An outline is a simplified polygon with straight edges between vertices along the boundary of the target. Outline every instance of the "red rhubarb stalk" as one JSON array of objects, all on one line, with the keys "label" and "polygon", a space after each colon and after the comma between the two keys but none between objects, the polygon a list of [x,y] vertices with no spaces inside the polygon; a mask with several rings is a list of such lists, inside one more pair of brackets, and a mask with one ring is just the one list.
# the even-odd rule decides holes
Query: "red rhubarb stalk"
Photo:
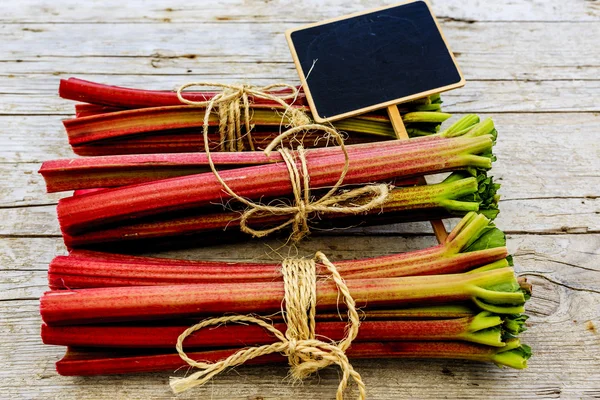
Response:
[{"label": "red rhubarb stalk", "polygon": [[[195,152],[204,147],[203,141],[196,128],[172,129],[146,133],[139,135],[119,137],[112,140],[101,140],[72,146],[76,154],[90,156],[124,154],[142,154],[171,152]],[[370,117],[362,116],[353,122],[351,126],[346,126],[347,130],[353,133],[346,138],[346,144],[352,144],[395,139],[395,136],[379,135],[355,132],[357,130],[364,130],[373,132],[373,128],[379,127],[383,129],[376,132],[389,132],[389,121],[384,117],[375,115]],[[255,124],[252,135],[253,142],[257,149],[264,149],[279,133],[279,126],[263,126]],[[300,137],[295,137],[294,146],[299,141],[307,148],[327,146],[328,142],[317,132],[306,132]],[[407,124],[407,130],[417,135],[431,135],[436,133],[440,123],[429,122],[425,123],[413,123]],[[217,150],[221,148],[221,137],[212,126],[209,131],[209,144],[211,148]],[[416,114],[420,115],[420,119],[424,121],[435,121],[441,114],[445,119],[449,115],[429,112],[424,118],[422,113],[417,113],[405,114],[406,118]],[[289,145],[289,140],[284,142]]]},{"label": "red rhubarb stalk", "polygon": [[[197,128],[190,129],[167,131],[162,131],[158,133],[139,136],[133,136],[116,140],[104,140],[88,144],[72,146],[74,153],[81,156],[95,156],[129,154],[183,153],[188,152],[198,152],[204,148],[203,140]],[[252,138],[256,149],[261,150],[266,148],[280,132],[272,130],[267,131],[258,129],[253,131]],[[390,137],[354,133],[346,138],[346,144],[353,144],[395,139]],[[327,141],[315,133],[308,132],[299,139],[305,148],[322,147],[327,146]],[[211,149],[219,151],[221,140],[217,132],[209,133],[209,142]]]},{"label": "red rhubarb stalk", "polygon": [[[54,192],[83,189],[104,188],[123,186],[180,176],[197,174],[210,171],[208,159],[205,153],[193,153],[134,155],[105,156],[64,159],[45,161],[38,172],[42,175],[46,183],[47,192]],[[267,156],[263,151],[246,151],[244,152],[223,152],[212,155],[213,163],[220,169],[229,169],[257,165],[269,164],[283,161],[280,152],[272,153]],[[316,149],[311,153],[311,157],[329,156],[329,153]],[[402,182],[403,186],[416,184],[417,179]],[[352,150],[360,151],[360,146]]]},{"label": "red rhubarb stalk", "polygon": [[[49,192],[106,187],[116,187],[162,179],[170,177],[195,174],[208,171],[208,160],[205,153],[194,152],[177,154],[124,155],[53,160],[44,162],[39,172],[44,178]],[[280,153],[272,153],[268,156],[262,151],[239,152],[215,153],[212,157],[213,163],[221,169],[226,168],[268,164],[283,161]],[[370,152],[371,143],[365,143],[350,146],[349,153]],[[313,149],[309,152],[310,157],[320,157],[333,155],[330,149]],[[413,144],[418,142],[422,146],[426,146],[433,140],[439,140],[441,136],[437,135],[423,139],[415,140]],[[414,182],[409,182],[405,184],[414,184]]]},{"label": "red rhubarb stalk", "polygon": [[[76,78],[68,78],[70,79],[60,81],[59,92],[60,97],[67,99],[83,102],[115,107],[128,108],[135,108],[180,105],[181,103],[175,91],[166,91],[144,90],[127,88],[96,83]],[[194,101],[203,101],[210,100],[217,92],[199,92],[185,91],[185,98]],[[252,98],[253,103],[275,105],[273,101],[260,98]],[[306,104],[306,98],[301,91],[294,104]],[[291,92],[284,90],[279,93],[288,94]]]},{"label": "red rhubarb stalk", "polygon": [[[360,224],[390,223],[392,221],[406,221],[429,220],[434,214],[448,217],[464,215],[470,211],[486,211],[495,209],[496,201],[487,201],[491,195],[495,197],[495,191],[485,191],[479,196],[480,184],[481,180],[472,177],[454,181],[424,186],[397,188],[391,190],[386,201],[381,207],[359,215],[347,216],[340,214],[325,214],[312,224],[318,228],[332,228]],[[195,235],[217,230],[231,231],[240,226],[240,210],[215,211],[216,207],[195,211],[174,217],[162,218],[146,222],[120,224],[115,226],[72,235],[64,233],[64,242],[70,248],[84,247],[95,244],[103,244],[115,242],[138,241],[187,235]],[[284,216],[269,214],[258,214],[249,220],[250,226],[267,226],[286,221]],[[368,201],[366,197],[362,199],[355,199],[354,203],[359,205],[363,201]],[[363,218],[365,214],[371,216],[367,219]]]},{"label": "red rhubarb stalk", "polygon": [[[204,173],[127,186],[60,200],[57,210],[60,224],[65,233],[81,232],[100,225],[172,211],[189,209],[227,200],[229,196],[223,192],[223,188],[212,173]],[[427,145],[422,148],[412,145],[410,140],[393,142],[380,146],[376,143],[372,144],[372,151],[349,155],[350,162],[344,184],[352,184],[418,176],[425,174],[475,167],[490,169],[492,159],[477,154],[490,152],[493,143],[492,138],[487,135],[473,138],[456,138],[426,141]],[[283,163],[277,163],[225,171],[219,174],[234,192],[243,197],[256,199],[267,195],[272,197],[289,195],[292,191],[287,168]],[[321,188],[335,184],[344,166],[344,157],[332,148],[334,155],[310,160],[308,170],[313,188]]]},{"label": "red rhubarb stalk", "polygon": [[[76,78],[71,78],[60,81],[59,94],[61,98],[111,107],[134,108],[180,105],[181,103],[175,91],[164,91],[135,89],[101,84]],[[185,99],[196,101],[204,101],[209,100],[217,93],[208,91],[184,91]],[[435,94],[429,97],[416,100],[408,104],[415,105],[433,105],[439,102],[439,95]],[[302,87],[298,87],[299,93],[298,97],[294,100],[294,104],[308,105]],[[253,104],[276,104],[272,100],[251,97]],[[273,93],[290,94],[289,90],[273,91]],[[287,102],[292,100],[283,100]]]},{"label": "red rhubarb stalk", "polygon": [[[46,292],[41,299],[40,309],[43,321],[50,325],[89,324],[103,322],[174,318],[199,315],[220,315],[224,313],[270,313],[279,311],[284,294],[283,281],[271,282],[257,282],[152,286],[118,287],[54,291]],[[523,313],[524,296],[511,268],[501,268],[483,272],[456,274],[367,279],[348,279],[347,285],[358,306],[397,308],[402,305],[453,302],[470,300],[483,310],[506,314]],[[339,305],[339,296],[335,282],[317,282],[317,310],[336,309]]]},{"label": "red rhubarb stalk", "polygon": [[[347,354],[351,359],[413,358],[418,359],[459,359],[494,363],[500,366],[506,366],[518,369],[526,368],[528,359],[531,355],[529,347],[520,344],[519,339],[509,339],[505,347],[500,348],[462,342],[375,342],[355,343],[348,349]],[[186,365],[177,353],[129,353],[116,350],[100,350],[69,348],[65,356],[56,364],[57,372],[62,375],[69,376],[78,376],[131,373],[167,371],[172,371]],[[213,363],[228,357],[240,349],[222,349],[209,351],[187,353],[189,357],[195,360]],[[269,355],[259,357],[249,360],[246,364],[256,365],[285,362],[281,354],[274,353]]]},{"label": "red rhubarb stalk", "polygon": [[[503,322],[502,318],[487,312],[481,312],[475,316],[463,318],[431,320],[393,321],[366,321],[361,323],[360,330],[355,342],[382,341],[457,340],[483,344],[496,347],[502,347],[506,344],[502,341],[500,326]],[[140,325],[126,326],[64,326],[54,327],[42,324],[42,339],[45,344],[86,347],[162,348],[174,349],[180,334],[187,329],[190,325],[172,326]],[[274,337],[260,326],[231,324],[210,329],[197,331],[186,339],[186,348],[232,347],[269,344],[274,342]],[[346,322],[321,322],[316,325],[316,335],[333,340],[342,340],[345,334]],[[282,332],[286,331],[286,323],[277,323],[273,326]]]},{"label": "red rhubarb stalk", "polygon": [[[196,127],[185,129],[174,129],[140,135],[123,137],[112,140],[102,140],[86,144],[73,146],[74,152],[79,155],[86,156],[113,155],[122,154],[138,154],[186,152],[195,152],[204,147],[203,140]],[[256,149],[265,149],[273,139],[280,134],[277,126],[266,127],[258,125],[253,131],[252,136]],[[327,146],[328,141],[323,139],[319,133],[311,132],[306,132],[301,137],[297,137],[294,146],[299,141],[307,148]],[[394,139],[396,137],[364,134],[353,132],[346,139],[346,144],[352,144]],[[418,131],[417,136],[436,134],[439,124],[429,122],[407,124],[407,130],[414,133]],[[221,139],[219,134],[211,129],[209,133],[209,143],[212,149],[218,150],[221,146]],[[464,126],[460,121],[468,121],[472,125],[480,121],[476,115],[463,117],[459,122],[452,125]],[[366,123],[372,125],[385,117],[376,116],[370,117],[360,116]],[[427,117],[419,117],[424,121],[433,121],[438,114],[429,112]],[[290,144],[285,140],[283,144]],[[389,125],[386,119],[385,124]]]},{"label": "red rhubarb stalk", "polygon": [[[55,289],[106,287],[117,286],[138,286],[184,284],[193,283],[271,281],[281,279],[278,263],[234,263],[211,261],[196,261],[117,255],[106,253],[73,250],[69,256],[58,256],[50,263],[48,276],[50,288]],[[368,278],[398,276],[444,274],[463,272],[473,268],[495,263],[498,268],[508,266],[506,259],[508,254],[502,232],[489,226],[490,221],[482,215],[469,213],[463,220],[450,234],[446,242],[435,247],[404,253],[354,260],[344,260],[336,262],[336,267],[345,278]],[[491,241],[492,233],[495,233],[496,240]],[[465,252],[468,246],[472,250]]]},{"label": "red rhubarb stalk", "polygon": [[[193,106],[182,105],[175,106],[127,110],[76,118],[62,121],[67,132],[70,144],[75,146],[105,140],[123,138],[133,135],[177,129],[196,128],[203,126],[204,116],[204,110]],[[389,120],[385,117],[373,115],[349,118],[344,120],[338,121],[333,124],[337,129],[344,131],[394,137],[394,132]],[[285,109],[266,106],[252,105],[252,112],[253,116],[252,123],[258,126],[266,126],[277,127],[290,123],[280,116]],[[431,122],[436,123],[449,118],[451,114],[432,112],[414,112],[403,116],[410,119],[412,123],[419,122]],[[209,116],[209,126],[219,126],[219,121],[217,114]]]},{"label": "red rhubarb stalk", "polygon": [[[195,153],[106,156],[102,157],[53,160],[44,162],[39,171],[43,176],[46,182],[48,192],[105,187],[116,187],[162,179],[172,177],[207,172],[208,168],[208,161],[205,153]],[[266,164],[283,161],[280,153],[273,153],[268,156],[259,151],[253,152],[214,153],[212,160],[220,169],[236,167]],[[417,145],[421,147],[434,145],[434,140],[441,140],[446,132],[424,138],[413,139],[412,145]],[[355,154],[372,151],[372,144],[365,143],[348,147],[349,154]],[[309,157],[320,157],[332,155],[331,150],[322,148],[310,150]],[[478,125],[471,125],[472,130],[476,129]],[[493,130],[488,129],[488,133]]]}]

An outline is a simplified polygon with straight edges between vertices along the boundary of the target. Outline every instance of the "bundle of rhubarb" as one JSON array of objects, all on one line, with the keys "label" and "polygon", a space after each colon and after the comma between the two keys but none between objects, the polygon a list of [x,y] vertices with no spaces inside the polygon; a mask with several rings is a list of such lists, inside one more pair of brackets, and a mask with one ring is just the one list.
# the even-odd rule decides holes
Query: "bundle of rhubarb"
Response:
[{"label": "bundle of rhubarb", "polygon": [[[206,108],[182,104],[176,93],[137,90],[101,85],[76,79],[61,81],[60,96],[88,103],[76,105],[77,117],[64,122],[74,152],[88,157],[44,162],[41,171],[49,192],[74,191],[73,195],[60,200],[56,210],[69,255],[56,257],[49,266],[49,290],[41,299],[43,343],[68,346],[67,355],[56,364],[62,375],[83,375],[174,370],[186,364],[174,349],[182,333],[199,320],[233,314],[269,315],[276,331],[287,330],[281,311],[285,288],[280,265],[269,263],[230,263],[142,257],[98,251],[120,249],[129,254],[138,244],[179,242],[185,238],[202,245],[248,228],[263,232],[293,226],[299,215],[247,209],[248,204],[281,205],[291,209],[300,196],[293,182],[297,174],[305,177],[304,209],[333,192],[338,200],[319,212],[304,212],[311,229],[345,228],[350,226],[463,217],[439,246],[408,253],[334,263],[363,317],[358,334],[345,354],[352,358],[447,358],[483,361],[523,369],[531,352],[517,337],[524,329],[524,305],[531,289],[525,280],[516,279],[503,234],[490,222],[498,214],[498,186],[487,174],[492,165],[496,131],[492,121],[467,114],[442,131],[438,128],[450,115],[441,112],[439,97],[435,96],[403,105],[400,111],[411,138],[397,141],[389,118],[379,112],[335,122],[334,128],[347,133],[346,146],[321,146],[329,142],[315,129],[281,142],[290,148],[280,153],[258,152],[278,136],[289,110],[306,110],[303,92],[293,96],[282,90],[287,106],[258,97],[251,99],[252,136],[232,144],[222,140],[222,116],[205,115]],[[277,339],[259,326],[229,324],[192,333],[183,343],[191,359],[215,362],[233,354],[243,347],[270,344]],[[338,285],[323,278],[316,283],[316,334],[336,342],[346,336],[346,322],[340,321]],[[374,201],[369,189],[351,197],[344,195],[377,185],[385,196],[376,207],[362,207]],[[285,361],[278,353],[253,358],[249,364]],[[186,92],[186,99],[201,101],[213,98],[219,93]],[[446,174],[440,183],[421,185],[424,175]],[[316,264],[317,275],[326,277],[326,265]],[[205,127],[209,146],[205,148],[200,128]],[[216,149],[211,157],[200,149]],[[219,172],[209,169],[211,161]]]},{"label": "bundle of rhubarb", "polygon": [[[284,287],[278,265],[266,263],[230,263],[141,257],[74,249],[68,256],[58,256],[52,261],[49,271],[50,290],[41,297],[42,337],[45,344],[69,346],[65,357],[57,363],[58,373],[65,375],[87,375],[175,370],[185,364],[174,349],[180,333],[200,319],[231,313],[270,315],[275,329],[286,330],[279,313]],[[466,215],[440,245],[417,251],[365,259],[340,261],[336,265],[363,316],[358,335],[347,353],[350,358],[444,358],[482,361],[515,368],[524,368],[531,351],[517,337],[524,329],[524,304],[531,290],[527,282],[515,277],[502,233],[483,215],[472,212]],[[231,324],[195,332],[184,341],[191,359],[213,362],[223,359],[243,347],[272,343],[277,339],[260,327]],[[317,334],[337,341],[344,336],[346,323],[340,321],[338,291],[331,280],[319,280],[317,284]],[[252,359],[249,363],[265,363],[286,361],[279,353]],[[324,267],[317,263],[317,274],[324,274]]]},{"label": "bundle of rhubarb", "polygon": [[[209,171],[206,153],[179,153],[171,154],[104,156],[51,161],[45,162],[40,170],[50,191],[76,190],[75,195],[60,200],[57,212],[66,245],[70,248],[101,246],[108,248],[115,243],[171,240],[176,236],[200,237],[209,233],[214,240],[214,232],[238,232],[244,205],[233,202],[213,173]],[[322,213],[310,224],[318,229],[462,216],[471,211],[480,211],[492,218],[497,214],[498,187],[486,173],[493,161],[492,148],[497,134],[493,122],[488,119],[480,122],[478,116],[466,115],[440,133],[402,141],[374,142],[346,146],[349,165],[343,182],[346,188],[375,182],[394,183],[382,206],[360,213]],[[224,152],[212,154],[212,160],[220,171],[220,176],[237,195],[264,203],[272,201],[291,202],[292,190],[288,168],[278,152],[268,156],[261,152]],[[345,166],[344,155],[337,146],[304,150],[312,193],[316,195],[335,184]],[[279,225],[287,219],[285,215],[264,212],[252,214],[248,225],[266,228]],[[424,175],[452,172],[442,183],[415,187],[417,179]],[[351,200],[353,206],[367,203],[371,198],[368,193]]]},{"label": "bundle of rhubarb", "polygon": [[[104,85],[74,78],[60,81],[59,94],[62,98],[84,102],[75,106],[76,117],[64,121],[70,144],[77,155],[91,156],[125,154],[144,154],[196,152],[204,146],[199,131],[203,124],[204,108],[182,104],[175,92],[140,90]],[[236,143],[222,139],[218,132],[220,122],[217,115],[210,115],[210,142],[212,150],[264,149],[280,132],[280,126],[288,123],[284,116],[286,109],[276,102],[257,97],[251,99],[251,122],[253,127],[251,137]],[[441,101],[439,95],[433,95],[426,98],[404,104],[399,108],[410,136],[421,136],[437,133],[440,124],[451,116],[441,112]],[[347,133],[347,144],[396,139],[396,135],[388,117],[385,113],[375,112],[333,123],[336,128]],[[290,92],[283,90],[274,93],[285,95],[285,102],[294,109],[308,111],[306,99],[300,88],[298,96],[289,96]],[[306,147],[326,146],[327,142],[314,133],[308,132],[301,137],[294,138]],[[217,93],[185,91],[185,98],[190,100],[205,101],[214,97]]]}]

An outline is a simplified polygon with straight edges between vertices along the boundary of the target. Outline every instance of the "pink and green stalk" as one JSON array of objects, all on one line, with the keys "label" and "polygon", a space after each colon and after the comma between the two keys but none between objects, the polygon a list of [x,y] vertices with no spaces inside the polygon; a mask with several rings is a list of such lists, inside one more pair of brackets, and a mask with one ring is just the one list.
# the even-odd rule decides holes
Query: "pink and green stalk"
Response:
[{"label": "pink and green stalk", "polygon": [[[196,316],[221,315],[225,313],[270,313],[279,311],[284,294],[283,281],[268,282],[216,283],[152,286],[116,287],[51,291],[44,294],[40,301],[40,309],[43,321],[49,325],[91,324],[118,321],[148,320]],[[508,267],[475,273],[363,279],[348,279],[346,283],[358,307],[393,308],[413,304],[436,304],[469,300],[482,310],[502,314],[522,314],[525,297],[514,275],[513,269]],[[330,281],[317,282],[317,310],[335,310],[339,305],[339,294],[334,283]]]},{"label": "pink and green stalk", "polygon": [[[74,146],[97,142],[103,140],[113,140],[146,133],[180,129],[199,128],[203,126],[204,117],[203,112],[194,106],[181,105],[175,106],[118,111],[110,113],[77,118],[63,121],[66,130],[69,138],[69,143]],[[356,117],[344,120],[335,124],[336,128],[346,131],[372,134],[393,137],[394,133],[389,121],[382,117]],[[264,127],[266,126],[279,127],[282,123],[281,113],[283,109],[254,105],[252,109],[253,117],[253,124]],[[211,115],[208,125],[217,127],[219,123],[217,115]],[[283,125],[288,123],[283,119]]]},{"label": "pink and green stalk", "polygon": [[[390,221],[414,221],[431,219],[433,214],[454,217],[464,215],[471,211],[491,213],[494,218],[498,207],[494,192],[485,192],[484,198],[480,192],[481,185],[475,176],[454,181],[424,186],[401,187],[391,190],[386,201],[381,207],[362,214],[349,216],[338,214],[325,214],[312,224],[318,228],[334,228],[357,224],[365,224],[390,223]],[[221,206],[213,206],[181,215],[141,222],[125,222],[116,226],[106,227],[72,235],[64,233],[64,242],[70,248],[88,247],[92,245],[120,242],[138,242],[155,239],[166,239],[179,236],[199,235],[214,231],[235,231],[239,227],[241,210],[231,210],[221,211]],[[271,214],[258,214],[249,220],[250,226],[268,226],[285,221],[285,217]],[[369,198],[356,199],[353,204],[360,204]],[[494,196],[494,202],[486,201],[489,195]]]},{"label": "pink and green stalk", "polygon": [[[194,106],[180,105],[174,106],[126,110],[75,118],[63,121],[71,145],[76,146],[106,140],[113,140],[146,133],[180,129],[199,128],[203,126],[204,118],[204,110]],[[387,116],[371,115],[348,118],[332,124],[336,129],[347,132],[353,132],[391,137],[395,137],[393,128]],[[266,127],[278,127],[289,123],[281,115],[285,110],[281,107],[252,105],[252,123],[257,126]],[[410,123],[440,123],[449,118],[450,114],[438,112],[414,112],[403,115]],[[209,119],[209,126],[219,126],[218,115],[212,114]]]},{"label": "pink and green stalk", "polygon": [[[218,202],[227,201],[229,197],[212,173],[199,174],[174,178],[111,189],[86,195],[62,199],[57,208],[59,220],[63,232],[70,234],[81,232],[103,225],[167,212],[178,211],[205,206]],[[419,147],[410,141],[393,141],[381,146],[374,144],[371,150],[349,155],[350,161],[344,184],[350,184],[388,180],[394,178],[408,178],[433,173],[463,169],[471,167],[489,169],[492,161],[487,155],[477,155],[491,152],[493,138],[487,135],[476,137],[464,137],[422,141]],[[222,179],[240,196],[252,199],[290,195],[292,190],[287,169],[283,162],[224,171],[220,174]],[[309,158],[308,169],[313,189],[334,185],[344,167],[344,158],[338,151],[332,150],[335,154],[328,157]]]},{"label": "pink and green stalk", "polygon": [[[192,152],[194,153],[173,154],[125,155],[53,160],[44,162],[39,172],[43,175],[46,182],[48,192],[94,188],[122,186],[179,176],[196,174],[208,171],[208,161],[205,153]],[[212,158],[214,163],[221,169],[268,164],[282,161],[281,154],[273,153],[267,156],[263,151],[247,152],[215,153]],[[479,136],[494,132],[493,124],[489,119],[481,123],[473,124],[464,132],[476,132],[464,136]],[[448,136],[454,136],[453,127],[465,125],[463,119],[472,122],[471,115],[459,120],[446,131],[432,136],[426,139],[438,139]],[[369,152],[373,145],[367,143],[350,146],[349,153]],[[310,153],[310,157],[322,157],[332,155],[331,149],[322,149],[313,149]],[[414,139],[412,143],[419,143],[424,147],[429,140],[420,139]]]},{"label": "pink and green stalk", "polygon": [[[48,276],[50,289],[66,289],[123,286],[141,286],[204,283],[273,281],[281,279],[278,263],[242,263],[207,261],[196,261],[130,256],[81,250],[74,250],[67,256],[58,256],[50,263]],[[498,268],[509,266],[503,233],[494,227],[485,216],[470,212],[450,234],[445,242],[435,247],[410,252],[363,259],[337,261],[336,265],[342,275],[348,279],[370,278],[394,276],[427,275],[457,273],[484,266],[491,266]]]},{"label": "pink and green stalk", "polygon": [[[503,347],[501,327],[504,319],[488,312],[482,312],[474,316],[462,318],[429,320],[365,321],[360,324],[360,330],[355,342],[384,341],[465,341],[497,347]],[[42,339],[45,344],[84,347],[156,348],[174,348],[180,334],[191,325],[126,325],[108,326],[104,325],[92,326],[54,326],[42,325]],[[259,345],[273,343],[274,337],[260,326],[231,324],[196,332],[186,339],[186,348],[205,348]],[[321,337],[326,337],[332,340],[342,340],[345,334],[346,322],[321,322],[316,325],[316,334]],[[282,332],[286,331],[286,323],[275,323],[274,327]]]},{"label": "pink and green stalk", "polygon": [[[81,156],[97,156],[110,155],[133,154],[182,153],[203,151],[204,147],[203,139],[197,128],[166,131],[138,136],[133,136],[115,140],[105,140],[87,144],[72,146],[74,153]],[[258,129],[253,130],[252,138],[256,150],[263,150],[279,135],[279,131],[272,128],[270,130]],[[299,141],[306,148],[326,147],[329,141],[323,139],[321,134],[316,132],[309,132],[295,139],[294,144]],[[355,133],[347,136],[345,140],[346,144],[354,144],[378,141],[387,141],[396,139],[392,137]],[[218,151],[221,147],[221,140],[218,132],[209,132],[209,145],[211,150]],[[283,141],[289,147],[290,141]]]},{"label": "pink and green stalk", "polygon": [[[506,346],[500,348],[464,342],[376,342],[354,343],[347,353],[351,360],[358,359],[410,358],[417,359],[452,359],[494,363],[499,366],[505,366],[517,369],[526,368],[531,352],[528,346],[522,345],[518,339],[509,339]],[[177,353],[165,353],[161,354],[151,353],[144,354],[139,352],[129,353],[117,350],[104,349],[98,350],[89,349],[69,348],[65,356],[56,364],[57,372],[62,375],[69,376],[80,376],[167,371],[172,371],[187,365],[181,359]],[[189,352],[188,355],[193,359],[206,362],[216,362],[226,358],[240,349],[236,348],[197,352]],[[247,361],[247,365],[262,365],[287,361],[282,355],[275,353],[270,355],[260,357]]]},{"label": "pink and green stalk", "polygon": [[[96,105],[98,104],[78,103],[75,107],[76,118],[105,114],[113,112],[124,111],[125,109],[144,108],[142,107],[134,107],[124,108]],[[414,102],[416,103],[406,103],[397,106],[401,113],[418,112],[434,112],[438,113],[442,111],[441,106],[441,102],[428,104],[422,103],[421,104]],[[435,124],[435,116],[433,120],[426,122],[429,123]],[[420,124],[424,122],[419,120],[414,123]],[[380,115],[376,112],[371,115]],[[433,132],[429,131],[429,135]],[[182,105],[180,104],[172,104],[175,105]],[[297,105],[301,104],[295,103]]]},{"label": "pink and green stalk", "polygon": [[[358,310],[361,319],[371,321],[419,320],[450,319],[470,317],[474,317],[480,311],[466,303],[453,303],[449,304],[420,306],[415,306],[393,309],[376,309]],[[515,327],[523,327],[524,320],[521,322],[513,320],[512,316],[503,316],[504,320],[503,329],[508,332],[516,334]],[[323,312],[316,315],[316,321],[340,321],[340,312]],[[280,312],[267,317],[275,322],[281,322],[284,320]],[[191,319],[185,320],[191,324],[197,322],[197,319]],[[520,314],[519,317],[524,317]]]},{"label": "pink and green stalk", "polygon": [[[117,187],[181,176],[202,173],[210,171],[208,160],[206,153],[194,153],[135,155],[103,156],[53,160],[44,162],[38,172],[44,177],[48,193],[72,190]],[[277,152],[267,155],[261,151],[247,151],[243,152],[228,152],[214,153],[212,157],[213,163],[220,169],[230,169],[258,165],[264,165],[283,161],[281,154]],[[312,152],[311,157],[328,156],[330,152],[320,151],[316,149]],[[414,185],[417,181],[413,179],[402,182],[402,186]],[[365,147],[358,146],[352,150],[365,151]]]}]

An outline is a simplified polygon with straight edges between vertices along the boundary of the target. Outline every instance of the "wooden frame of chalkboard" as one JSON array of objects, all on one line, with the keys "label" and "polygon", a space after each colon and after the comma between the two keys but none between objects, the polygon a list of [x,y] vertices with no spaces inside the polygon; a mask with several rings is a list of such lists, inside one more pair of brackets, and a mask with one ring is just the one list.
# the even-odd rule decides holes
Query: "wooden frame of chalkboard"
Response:
[{"label": "wooden frame of chalkboard", "polygon": [[[411,0],[405,2],[351,14],[291,29],[286,32],[286,36],[294,62],[304,89],[315,121],[321,123],[337,120],[384,108],[401,103],[428,96],[432,94],[441,92],[464,86],[465,80],[458,66],[455,58],[449,47],[446,39],[427,1],[423,0]],[[306,72],[303,68],[292,37],[294,33],[320,26],[337,22],[361,16],[366,14],[370,14],[397,7],[407,5],[413,3],[424,3],[433,20],[445,47],[460,79],[454,83],[386,101],[360,108],[350,111],[328,116],[320,114],[310,90],[307,80],[310,70]],[[317,64],[313,63],[313,67]]]}]

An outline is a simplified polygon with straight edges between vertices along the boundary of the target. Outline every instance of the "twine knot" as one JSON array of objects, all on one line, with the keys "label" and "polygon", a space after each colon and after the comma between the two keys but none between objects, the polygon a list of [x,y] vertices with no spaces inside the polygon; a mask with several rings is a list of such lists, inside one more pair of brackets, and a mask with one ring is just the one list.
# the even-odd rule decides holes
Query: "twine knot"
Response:
[{"label": "twine knot", "polygon": [[312,121],[305,112],[300,109],[290,107],[288,110],[289,114],[288,118],[289,122],[286,126],[287,128],[298,127],[308,125],[312,123]]},{"label": "twine knot", "polygon": [[[345,353],[358,333],[360,322],[355,303],[344,281],[336,268],[323,253],[317,252],[314,259],[302,259],[290,258],[284,260],[281,271],[283,276],[285,309],[283,314],[287,327],[285,335],[263,319],[248,315],[237,315],[208,319],[187,329],[178,338],[176,348],[181,358],[191,366],[202,369],[187,377],[183,378],[171,378],[170,383],[173,392],[179,393],[196,386],[203,385],[216,375],[230,367],[234,367],[259,356],[275,353],[281,353],[288,357],[290,368],[290,375],[295,379],[302,379],[318,370],[334,364],[340,367],[342,374],[336,395],[336,400],[342,400],[350,378],[356,382],[359,390],[358,399],[366,399],[366,388],[359,373],[354,370]],[[278,342],[272,344],[242,349],[225,359],[215,363],[199,362],[189,358],[183,350],[183,341],[194,332],[208,326],[221,324],[226,322],[247,323],[257,324],[274,335]],[[328,342],[317,339],[315,334],[316,296],[316,260],[324,265],[331,275],[348,309],[348,323],[345,338],[338,342]]]},{"label": "twine knot", "polygon": [[[291,225],[292,229],[291,239],[298,241],[309,233],[308,221],[313,213],[357,214],[382,206],[388,197],[389,186],[385,184],[369,185],[337,194],[349,169],[349,158],[343,138],[336,129],[321,124],[312,124],[304,112],[294,108],[284,101],[297,98],[298,90],[294,86],[280,83],[258,88],[246,85],[235,85],[198,82],[193,82],[181,86],[177,92],[178,99],[186,104],[206,107],[203,124],[204,148],[210,168],[224,190],[233,198],[247,206],[247,210],[242,215],[240,222],[240,230],[256,237],[263,237]],[[310,180],[306,158],[306,150],[300,145],[295,152],[286,148],[279,149],[289,174],[293,196],[293,204],[272,206],[253,202],[238,195],[226,184],[219,174],[212,160],[208,137],[209,117],[214,106],[218,105],[219,109],[229,109],[234,115],[239,112],[238,104],[241,98],[245,114],[246,131],[250,136],[249,95],[274,101],[286,108],[282,119],[289,114],[290,128],[276,137],[264,151],[267,156],[284,140],[302,132],[321,131],[337,141],[344,155],[344,166],[337,182],[321,199],[313,199],[310,193]],[[188,100],[182,97],[182,90],[192,86],[212,86],[224,88],[222,92],[217,94],[210,100],[198,102]],[[272,228],[259,230],[251,228],[248,224],[250,218],[258,212],[283,216],[290,216],[288,220]],[[240,126],[239,118],[229,119],[220,118],[220,123],[225,122],[228,134],[233,129],[239,137]],[[271,92],[274,88],[284,88],[292,90],[291,94],[276,95]]]},{"label": "twine knot", "polygon": [[[289,172],[294,204],[287,206],[273,206],[254,203],[246,204],[250,207],[241,217],[240,226],[241,230],[256,237],[263,237],[291,225],[292,229],[291,238],[297,242],[310,232],[308,222],[311,215],[315,213],[323,213],[358,214],[383,205],[389,195],[389,188],[388,184],[369,185],[337,194],[336,193],[341,186],[349,168],[348,157],[342,138],[334,129],[319,125],[309,125],[310,129],[317,129],[324,130],[338,139],[345,156],[345,165],[337,182],[325,195],[315,201],[310,194],[310,178],[307,165],[305,149],[300,145],[295,152],[285,148],[279,150]],[[249,221],[256,213],[269,213],[275,215],[291,215],[288,220],[272,228],[257,230],[249,226]],[[304,126],[291,129],[278,137],[280,141],[283,135],[292,135]],[[369,200],[364,201],[365,197]]]},{"label": "twine knot", "polygon": [[[301,110],[290,106],[285,100],[291,100],[292,104],[299,94],[299,90],[294,86],[284,83],[278,83],[260,87],[243,84],[236,85],[205,82],[191,82],[181,86],[177,90],[177,97],[182,103],[198,107],[206,107],[205,114],[209,115],[214,107],[218,106],[220,143],[221,151],[243,151],[245,147],[243,139],[246,135],[250,149],[255,150],[251,132],[254,127],[251,121],[250,96],[270,100],[284,107],[285,111],[282,117],[283,123],[287,119],[288,123],[282,124],[288,127],[302,126],[311,123],[310,118]],[[209,100],[201,101],[192,101],[183,97],[183,90],[190,87],[217,87],[223,90]],[[245,132],[242,131],[242,118]]]}]

